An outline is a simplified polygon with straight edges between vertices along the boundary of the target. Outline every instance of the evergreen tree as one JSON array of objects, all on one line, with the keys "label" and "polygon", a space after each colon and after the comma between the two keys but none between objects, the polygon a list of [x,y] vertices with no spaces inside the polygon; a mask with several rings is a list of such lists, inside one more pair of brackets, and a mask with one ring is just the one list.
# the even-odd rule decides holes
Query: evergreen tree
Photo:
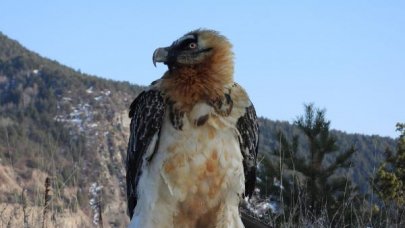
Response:
[{"label": "evergreen tree", "polygon": [[391,151],[387,150],[387,156],[386,160],[379,168],[376,175],[375,184],[375,188],[379,196],[387,203],[393,202],[399,206],[405,206],[405,125],[403,122],[402,124],[398,123],[397,125],[397,129],[400,133],[397,146],[397,151],[394,156]]},{"label": "evergreen tree", "polygon": [[[336,172],[340,169],[347,170],[351,164],[349,158],[356,151],[352,145],[348,150],[342,152],[337,145],[335,137],[330,134],[330,121],[325,119],[325,110],[316,109],[313,104],[305,105],[305,115],[298,117],[294,124],[298,129],[304,133],[304,141],[296,135],[290,141],[282,132],[278,132],[279,148],[272,152],[280,157],[279,167],[273,169],[279,171],[280,176],[283,180],[282,200],[285,206],[291,210],[298,206],[302,207],[310,213],[313,218],[318,218],[325,209],[330,219],[332,218],[338,210],[343,211],[340,207],[353,191],[351,181],[345,176]],[[297,148],[306,148],[305,151],[299,151]]]}]

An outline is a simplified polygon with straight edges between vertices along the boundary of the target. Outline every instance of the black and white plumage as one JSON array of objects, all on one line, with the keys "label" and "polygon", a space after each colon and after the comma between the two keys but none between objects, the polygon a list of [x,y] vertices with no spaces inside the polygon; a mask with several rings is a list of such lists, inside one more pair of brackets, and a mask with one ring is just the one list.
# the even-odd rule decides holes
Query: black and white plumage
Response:
[{"label": "black and white plumage", "polygon": [[152,91],[143,92],[134,100],[130,107],[129,117],[131,118],[130,133],[126,163],[127,170],[126,171],[128,211],[131,218],[137,202],[137,196],[136,191],[139,178],[142,172],[142,166],[143,160],[150,161],[154,152],[154,148],[148,156],[150,157],[143,157],[145,156],[149,146],[155,144],[154,140],[156,141],[162,125],[163,117],[165,110],[164,100],[159,91],[150,90]]},{"label": "black and white plumage", "polygon": [[131,218],[131,227],[243,227],[238,210],[239,200],[245,195],[250,196],[254,189],[256,177],[256,163],[258,140],[258,125],[255,110],[244,89],[233,81],[233,61],[229,43],[226,38],[211,30],[197,30],[185,35],[169,47],[155,50],[154,62],[163,62],[168,65],[169,71],[159,80],[138,96],[131,105],[129,115],[131,119],[130,132],[126,164],[127,180],[128,211]]},{"label": "black and white plumage", "polygon": [[256,162],[258,150],[259,128],[257,118],[257,116],[254,108],[252,104],[251,106],[247,107],[245,115],[239,118],[237,122],[237,128],[240,134],[240,147],[244,158],[243,163],[245,178],[245,195],[251,197],[253,193],[255,187],[256,179]]}]

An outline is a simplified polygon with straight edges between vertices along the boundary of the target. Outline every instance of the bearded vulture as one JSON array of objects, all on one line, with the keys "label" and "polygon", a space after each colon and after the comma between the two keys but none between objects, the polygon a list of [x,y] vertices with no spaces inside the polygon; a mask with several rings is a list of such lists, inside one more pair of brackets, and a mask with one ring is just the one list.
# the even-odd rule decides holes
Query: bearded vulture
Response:
[{"label": "bearded vulture", "polygon": [[233,80],[233,54],[230,42],[216,31],[199,29],[186,34],[167,47],[156,49],[153,54],[153,63],[160,62],[168,66],[168,69],[160,79],[152,83],[148,89],[138,95],[131,105],[129,115],[131,119],[129,141],[126,162],[126,171],[128,210],[131,221],[129,227],[153,228],[202,227],[243,227],[238,207],[241,199],[252,194],[256,179],[256,161],[258,146],[258,124],[255,110],[245,90]]}]

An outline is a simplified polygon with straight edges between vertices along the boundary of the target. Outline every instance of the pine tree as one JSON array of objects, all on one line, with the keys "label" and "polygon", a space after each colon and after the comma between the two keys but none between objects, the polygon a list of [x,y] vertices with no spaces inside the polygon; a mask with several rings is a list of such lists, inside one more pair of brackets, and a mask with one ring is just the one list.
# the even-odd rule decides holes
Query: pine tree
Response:
[{"label": "pine tree", "polygon": [[376,184],[374,186],[377,191],[378,195],[387,203],[393,202],[399,206],[405,206],[405,125],[403,122],[402,124],[398,123],[397,125],[397,129],[400,133],[397,146],[397,151],[395,155],[390,151],[388,149],[386,155],[387,155],[386,160],[378,169],[374,183]]},{"label": "pine tree", "polygon": [[[354,190],[349,179],[345,176],[341,175],[336,175],[339,169],[347,170],[351,164],[349,157],[356,151],[352,145],[347,151],[340,151],[335,138],[330,131],[330,121],[325,119],[325,110],[316,109],[313,104],[305,105],[305,114],[297,118],[294,124],[298,129],[304,133],[304,141],[296,135],[290,141],[282,132],[278,132],[279,147],[273,152],[280,157],[280,167],[273,169],[281,172],[281,178],[284,178],[283,184],[284,188],[282,196],[285,205],[291,209],[297,205],[306,207],[314,218],[319,217],[325,208],[329,218],[333,217],[342,203]],[[304,151],[298,151],[300,143],[304,145],[300,148],[308,148]],[[326,162],[327,157],[331,158],[332,162]]]}]

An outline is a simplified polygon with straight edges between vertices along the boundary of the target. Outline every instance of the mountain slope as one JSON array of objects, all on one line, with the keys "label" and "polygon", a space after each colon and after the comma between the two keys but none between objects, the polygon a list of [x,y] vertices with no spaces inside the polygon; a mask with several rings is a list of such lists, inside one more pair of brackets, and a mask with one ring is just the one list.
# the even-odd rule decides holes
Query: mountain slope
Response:
[{"label": "mountain slope", "polygon": [[[122,82],[115,82],[83,74],[44,58],[27,50],[14,41],[0,34],[0,164],[5,167],[10,167],[15,178],[15,185],[28,190],[31,201],[38,200],[38,192],[44,188],[44,178],[49,175],[52,179],[52,186],[60,200],[53,201],[55,207],[72,210],[82,209],[87,215],[92,215],[89,203],[89,188],[92,182],[96,182],[104,186],[103,195],[103,201],[106,223],[121,225],[128,220],[126,216],[124,170],[123,160],[125,156],[129,121],[127,117],[127,110],[131,101],[141,91],[141,87]],[[13,203],[16,193],[11,189],[0,193],[1,202]],[[42,174],[37,183],[28,183],[36,170]]]},{"label": "mountain slope", "polygon": [[[51,201],[52,213],[60,217],[81,217],[74,223],[85,227],[90,225],[95,213],[90,204],[92,194],[88,193],[93,183],[103,186],[101,191],[103,224],[117,228],[127,224],[124,161],[129,130],[129,120],[126,113],[131,102],[142,89],[142,87],[123,82],[117,82],[83,74],[32,52],[0,33],[0,172],[0,210],[11,207],[17,208],[22,205],[21,196],[22,189],[27,189],[27,198],[30,205],[35,206],[45,205],[43,197],[45,177],[50,177],[53,194]],[[355,164],[350,174],[359,186],[365,186],[363,191],[368,191],[367,182],[375,167],[381,160],[385,147],[394,147],[394,140],[377,136],[349,135],[335,130],[340,145],[343,150],[353,143],[359,151],[353,158]],[[272,121],[261,117],[260,122],[261,133],[259,154],[261,158],[272,159],[271,153],[277,146],[276,131],[281,130],[289,136],[300,132],[287,122]]]}]

